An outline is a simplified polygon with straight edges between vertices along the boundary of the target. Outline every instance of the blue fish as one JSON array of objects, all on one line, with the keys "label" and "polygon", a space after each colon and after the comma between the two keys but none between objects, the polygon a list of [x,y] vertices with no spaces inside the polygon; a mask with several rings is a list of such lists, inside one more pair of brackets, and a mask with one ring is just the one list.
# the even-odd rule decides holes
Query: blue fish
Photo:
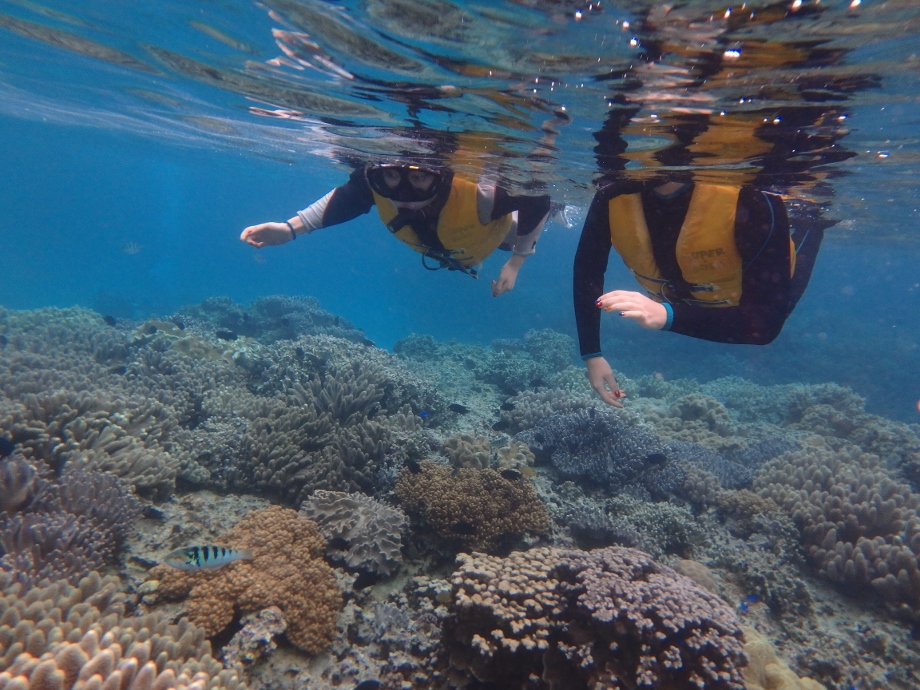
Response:
[{"label": "blue fish", "polygon": [[428,417],[429,415],[430,414],[426,411],[421,411],[419,414],[420,417],[424,419]]},{"label": "blue fish", "polygon": [[210,569],[216,569],[240,560],[248,560],[252,558],[252,552],[248,550],[239,551],[225,547],[213,546],[191,546],[177,549],[167,554],[163,561],[167,565],[181,570],[192,571]]}]

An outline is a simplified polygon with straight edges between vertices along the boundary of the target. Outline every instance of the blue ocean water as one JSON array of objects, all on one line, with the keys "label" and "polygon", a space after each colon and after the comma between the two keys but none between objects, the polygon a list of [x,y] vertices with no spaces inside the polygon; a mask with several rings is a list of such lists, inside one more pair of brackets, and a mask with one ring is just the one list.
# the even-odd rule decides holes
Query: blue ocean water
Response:
[{"label": "blue ocean water", "polygon": [[[81,3],[0,0],[0,307],[10,310],[81,306],[132,326],[220,296],[243,305],[269,295],[310,296],[387,351],[414,333],[440,342],[482,345],[523,338],[531,330],[551,329],[576,339],[572,297],[572,264],[584,217],[601,176],[599,143],[612,108],[636,104],[619,173],[688,172],[731,180],[774,166],[759,180],[788,198],[807,202],[831,221],[808,288],[777,340],[767,346],[732,346],[646,330],[606,314],[601,327],[605,356],[630,379],[710,381],[731,376],[761,385],[838,383],[866,399],[866,412],[907,425],[916,435],[920,421],[920,45],[920,7],[911,0],[731,3],[696,0],[674,6],[651,2],[532,2],[249,0],[134,4],[97,0]],[[389,236],[373,213],[277,247],[255,250],[237,240],[244,226],[289,217],[346,180],[353,162],[383,159],[397,151],[426,157],[443,138],[475,151],[466,162],[516,191],[546,193],[568,206],[573,226],[550,222],[512,292],[494,299],[489,289],[505,258],[497,253],[485,260],[479,280],[453,272],[423,270],[419,256]],[[779,112],[803,119],[784,134],[807,132],[824,143],[804,153],[790,143],[784,163],[750,157],[740,141],[677,163],[650,155],[676,145],[674,132],[701,117],[712,118],[715,133],[724,114],[752,119]],[[606,277],[607,289],[636,289],[632,274],[613,256]],[[562,108],[571,118],[542,154],[543,122]],[[842,688],[853,676],[799,663],[795,670]],[[899,643],[916,654],[916,619],[901,625]],[[904,544],[917,533],[905,526]]]}]

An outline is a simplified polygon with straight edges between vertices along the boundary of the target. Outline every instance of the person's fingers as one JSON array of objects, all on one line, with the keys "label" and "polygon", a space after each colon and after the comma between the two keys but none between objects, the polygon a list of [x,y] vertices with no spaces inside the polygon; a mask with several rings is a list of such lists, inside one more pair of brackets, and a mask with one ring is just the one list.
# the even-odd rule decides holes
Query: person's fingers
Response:
[{"label": "person's fingers", "polygon": [[628,310],[624,311],[621,311],[620,314],[622,317],[636,319],[640,319],[645,316],[644,312],[640,311],[632,310]]}]

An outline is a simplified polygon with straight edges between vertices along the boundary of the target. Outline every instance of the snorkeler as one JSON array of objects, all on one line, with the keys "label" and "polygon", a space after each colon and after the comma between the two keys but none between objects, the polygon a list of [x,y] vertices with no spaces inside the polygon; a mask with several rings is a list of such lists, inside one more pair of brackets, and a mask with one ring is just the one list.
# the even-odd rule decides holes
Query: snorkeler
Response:
[{"label": "snorkeler", "polygon": [[[631,319],[646,329],[668,331],[715,342],[765,345],[775,339],[806,288],[827,223],[813,222],[791,227],[782,198],[747,185],[735,186],[675,181],[642,182],[625,180],[602,187],[596,194],[587,215],[576,253],[574,271],[574,303],[580,349],[592,388],[609,404],[620,407],[618,400],[624,396],[600,347],[600,309]],[[616,250],[646,293],[618,290],[604,293],[604,278],[611,248]]]},{"label": "snorkeler", "polygon": [[496,185],[464,179],[445,167],[426,167],[405,163],[365,165],[353,171],[348,181],[330,192],[286,221],[264,223],[248,227],[242,233],[239,239],[257,248],[282,244],[319,229],[347,222],[376,208],[381,220],[394,236],[421,254],[423,265],[430,270],[445,268],[478,277],[479,264],[497,248],[513,252],[491,285],[493,297],[513,290],[520,268],[528,256],[532,255],[551,210],[550,196],[514,196]]}]

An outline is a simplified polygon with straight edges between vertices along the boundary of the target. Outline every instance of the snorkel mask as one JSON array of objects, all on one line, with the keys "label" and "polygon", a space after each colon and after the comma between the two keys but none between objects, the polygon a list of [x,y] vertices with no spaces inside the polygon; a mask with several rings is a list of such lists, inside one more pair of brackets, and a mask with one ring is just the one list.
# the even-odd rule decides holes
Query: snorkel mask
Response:
[{"label": "snorkel mask", "polygon": [[430,201],[435,197],[444,181],[443,173],[434,169],[408,164],[379,164],[367,168],[366,176],[371,189],[379,195],[392,201],[408,203]]}]

